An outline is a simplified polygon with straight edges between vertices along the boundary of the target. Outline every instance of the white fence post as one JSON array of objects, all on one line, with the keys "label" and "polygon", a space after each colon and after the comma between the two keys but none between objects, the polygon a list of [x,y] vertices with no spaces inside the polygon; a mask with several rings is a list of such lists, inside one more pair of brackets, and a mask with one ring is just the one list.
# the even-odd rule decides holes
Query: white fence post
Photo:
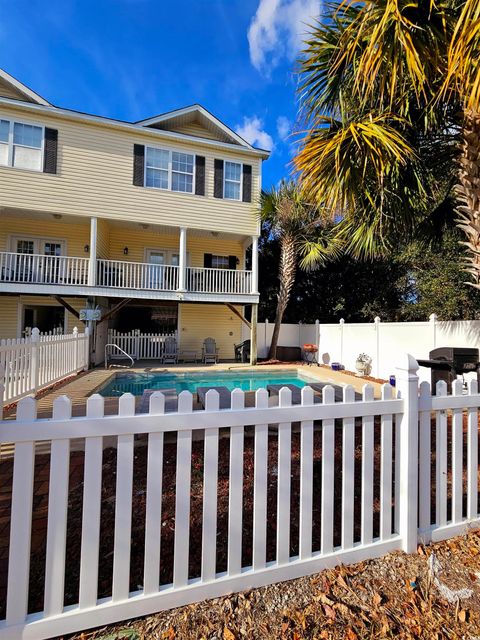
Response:
[{"label": "white fence post", "polygon": [[[418,432],[419,391],[417,373],[419,366],[414,357],[405,353],[404,360],[397,368],[397,389],[398,397],[402,398],[404,403],[403,412],[396,415],[396,429],[399,429],[400,437],[398,441],[400,445],[400,451],[395,452],[396,457],[400,454],[400,478],[399,505],[394,505],[399,511],[399,533],[402,539],[402,547],[405,552],[410,553],[414,552],[417,546],[418,506]],[[399,482],[396,477],[395,482]]]},{"label": "white fence post", "polygon": [[[318,319],[316,319],[315,322],[315,344],[318,348],[318,352],[320,352],[320,323]],[[316,354],[319,355],[319,354],[320,353]]]},{"label": "white fence post", "polygon": [[343,358],[343,337],[345,320],[342,317],[339,322],[340,338],[340,362],[342,365],[344,361]]},{"label": "white fence post", "polygon": [[437,315],[433,312],[429,317],[430,324],[431,328],[432,344],[432,349],[436,349],[436,327]]},{"label": "white fence post", "polygon": [[78,328],[74,326],[73,330],[74,344],[74,370],[77,371],[78,369],[78,356],[79,358],[78,350]]},{"label": "white fence post", "polygon": [[37,392],[39,384],[39,370],[40,366],[39,357],[39,348],[40,334],[39,329],[35,327],[32,329],[31,338],[32,347],[31,360],[31,378],[32,382],[31,386],[34,394]]},{"label": "white fence post", "polygon": [[374,325],[376,341],[376,345],[375,368],[375,375],[378,379],[380,376],[380,325],[381,319],[377,315],[374,319]]},{"label": "white fence post", "polygon": [[4,395],[5,387],[5,370],[2,364],[0,362],[0,421],[3,420]]},{"label": "white fence post", "polygon": [[88,326],[86,326],[84,332],[84,333],[86,337],[85,343],[84,364],[84,368],[83,366],[84,371],[87,371],[89,367],[90,342],[90,330]]}]

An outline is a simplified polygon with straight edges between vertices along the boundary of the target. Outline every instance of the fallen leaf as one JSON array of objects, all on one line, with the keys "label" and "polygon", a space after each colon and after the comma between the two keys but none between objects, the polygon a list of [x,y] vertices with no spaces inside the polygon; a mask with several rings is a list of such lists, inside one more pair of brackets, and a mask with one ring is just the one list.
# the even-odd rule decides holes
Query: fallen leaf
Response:
[{"label": "fallen leaf", "polygon": [[223,634],[223,636],[224,640],[235,640],[235,635],[226,627],[224,627]]}]

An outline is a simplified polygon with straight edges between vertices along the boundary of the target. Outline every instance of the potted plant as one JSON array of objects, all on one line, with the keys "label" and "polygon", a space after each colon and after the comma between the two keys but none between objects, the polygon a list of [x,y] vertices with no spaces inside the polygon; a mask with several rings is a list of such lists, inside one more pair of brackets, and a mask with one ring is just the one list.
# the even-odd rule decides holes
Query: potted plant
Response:
[{"label": "potted plant", "polygon": [[357,376],[362,377],[370,374],[371,370],[372,359],[369,355],[364,353],[360,353],[357,357],[355,366],[357,371]]}]

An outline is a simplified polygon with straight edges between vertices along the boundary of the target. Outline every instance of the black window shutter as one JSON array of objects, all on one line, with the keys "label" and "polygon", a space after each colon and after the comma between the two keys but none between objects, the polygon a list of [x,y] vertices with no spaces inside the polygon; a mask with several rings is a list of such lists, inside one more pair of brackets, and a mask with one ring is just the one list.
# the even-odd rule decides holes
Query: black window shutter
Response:
[{"label": "black window shutter", "polygon": [[242,198],[243,202],[251,202],[252,196],[252,166],[244,164],[243,167],[243,181]]},{"label": "black window shutter", "polygon": [[46,173],[56,174],[57,172],[58,137],[58,130],[49,128],[45,128],[44,151],[44,166],[43,171]]},{"label": "black window shutter", "polygon": [[212,266],[212,254],[209,254],[205,253],[204,256],[204,268],[211,268]]},{"label": "black window shutter", "polygon": [[197,155],[195,161],[195,194],[203,196],[205,195],[205,157]]},{"label": "black window shutter", "polygon": [[229,268],[234,270],[236,269],[237,261],[237,257],[235,256],[229,256],[228,258]]},{"label": "black window shutter", "polygon": [[144,177],[145,155],[145,149],[144,145],[134,144],[134,150],[133,173],[133,184],[136,186],[144,186]]},{"label": "black window shutter", "polygon": [[223,160],[215,159],[214,162],[214,198],[223,198],[223,184],[224,168],[224,164]]}]

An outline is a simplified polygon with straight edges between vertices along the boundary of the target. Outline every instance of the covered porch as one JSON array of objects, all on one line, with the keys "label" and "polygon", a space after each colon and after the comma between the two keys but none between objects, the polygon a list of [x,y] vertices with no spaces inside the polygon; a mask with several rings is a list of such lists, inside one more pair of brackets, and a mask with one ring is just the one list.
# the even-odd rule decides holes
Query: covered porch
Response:
[{"label": "covered porch", "polygon": [[[0,253],[0,292],[31,292],[31,285],[36,285],[40,293],[64,293],[67,288],[74,294],[121,296],[140,298],[149,296],[156,299],[229,301],[250,303],[258,301],[258,237],[232,233],[222,233],[212,230],[140,223],[99,218],[83,218],[22,211],[1,210]],[[246,251],[251,246],[252,252],[247,269]]]}]

